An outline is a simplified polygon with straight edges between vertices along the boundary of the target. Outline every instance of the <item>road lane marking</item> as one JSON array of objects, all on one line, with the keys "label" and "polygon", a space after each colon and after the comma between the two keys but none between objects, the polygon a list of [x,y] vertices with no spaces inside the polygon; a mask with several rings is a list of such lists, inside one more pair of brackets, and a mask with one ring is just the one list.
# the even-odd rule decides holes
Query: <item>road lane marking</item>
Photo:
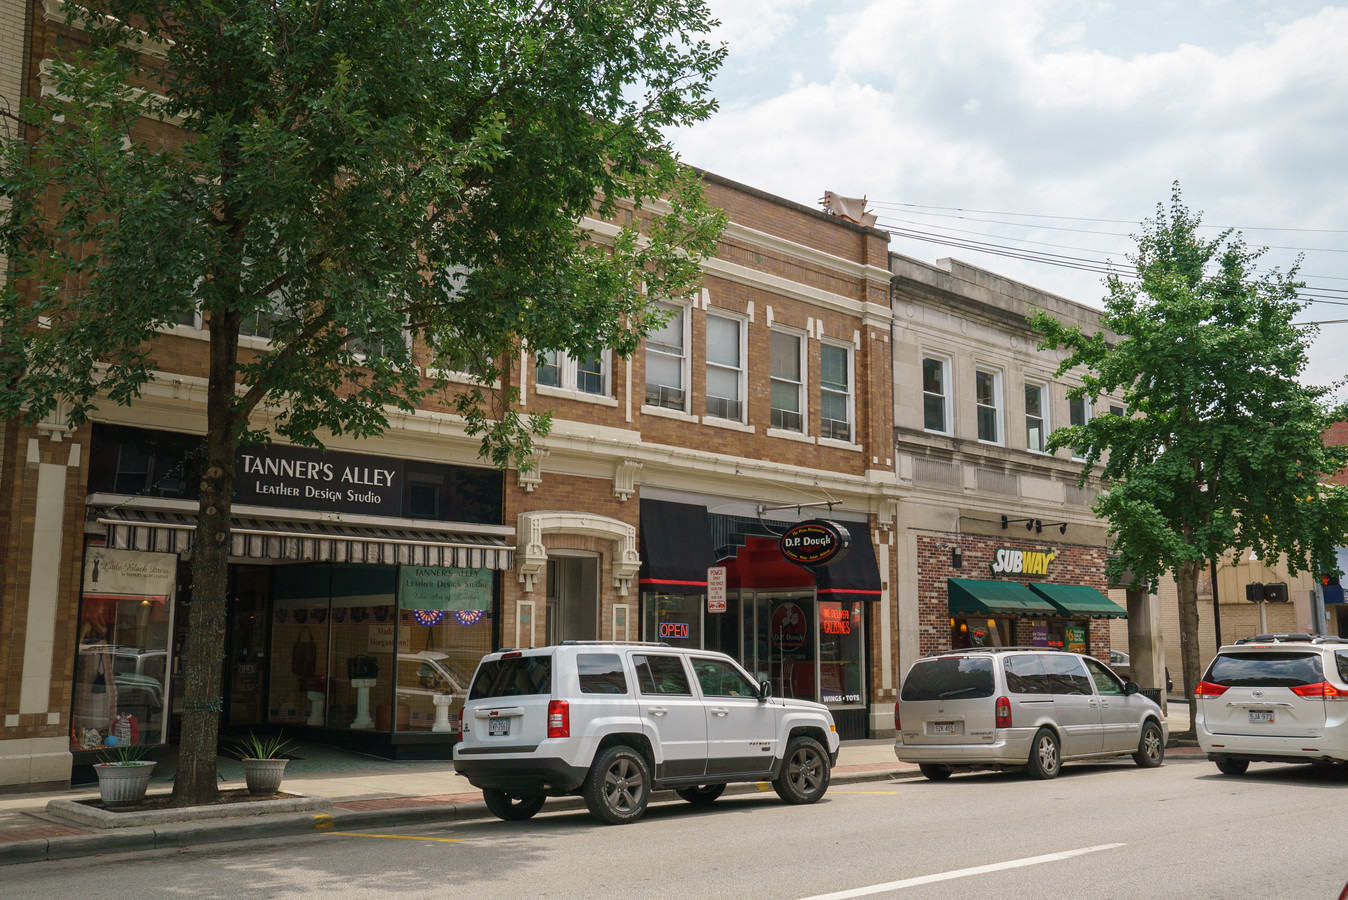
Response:
[{"label": "road lane marking", "polygon": [[427,841],[436,842],[448,842],[453,843],[462,842],[462,839],[453,839],[433,837],[377,834],[363,833],[339,832],[324,832],[328,834],[343,836],[353,836],[373,838],[394,839]]},{"label": "road lane marking", "polygon": [[843,900],[966,877],[1063,860],[1087,854],[1127,846],[1123,843],[1111,843],[1055,853],[934,874],[804,898],[802,900]]}]

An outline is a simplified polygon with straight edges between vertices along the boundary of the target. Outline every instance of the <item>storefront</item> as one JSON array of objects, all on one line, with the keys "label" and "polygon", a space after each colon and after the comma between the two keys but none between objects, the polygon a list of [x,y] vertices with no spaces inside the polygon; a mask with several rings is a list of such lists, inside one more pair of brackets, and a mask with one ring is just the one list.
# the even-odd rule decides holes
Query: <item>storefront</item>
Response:
[{"label": "storefront", "polygon": [[1050,583],[1036,583],[950,578],[947,583],[951,633],[950,646],[954,649],[983,646],[1036,646],[1094,655],[1109,645],[1092,639],[1091,623],[1104,619],[1128,617],[1126,611],[1095,589],[1087,586]]},{"label": "storefront", "polygon": [[[242,452],[238,464],[229,577],[222,731],[279,730],[393,757],[447,757],[457,734],[457,713],[478,660],[497,645],[502,573],[513,567],[513,529],[502,526],[502,475],[497,470],[272,444]],[[71,735],[77,766],[91,762],[96,749],[113,743],[160,744],[175,740],[182,708],[181,678],[191,593],[190,552],[194,534],[197,436],[95,424],[88,487],[85,558]]]},{"label": "storefront", "polygon": [[[641,548],[642,634],[645,639],[722,651],[738,660],[757,679],[771,682],[774,694],[822,702],[831,708],[841,736],[848,739],[868,737],[868,636],[882,585],[866,522],[843,522],[851,537],[847,553],[831,564],[812,569],[790,562],[779,547],[779,538],[793,523],[753,520],[709,514],[704,506],[643,499],[641,510]],[[709,568],[715,581],[709,586]]]}]

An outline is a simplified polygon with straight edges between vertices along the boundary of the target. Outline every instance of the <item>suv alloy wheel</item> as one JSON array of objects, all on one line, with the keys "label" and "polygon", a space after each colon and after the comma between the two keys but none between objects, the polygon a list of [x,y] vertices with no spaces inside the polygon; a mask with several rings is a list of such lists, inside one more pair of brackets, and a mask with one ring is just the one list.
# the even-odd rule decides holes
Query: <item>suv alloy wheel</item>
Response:
[{"label": "suv alloy wheel", "polygon": [[814,803],[823,796],[830,782],[831,772],[828,759],[821,745],[811,737],[801,735],[791,739],[788,744],[781,772],[773,784],[774,789],[781,799],[792,804]]},{"label": "suv alloy wheel", "polygon": [[604,750],[596,757],[585,783],[583,792],[587,807],[593,816],[608,824],[624,824],[640,818],[649,802],[651,777],[646,760],[639,752],[625,745],[615,745]]}]

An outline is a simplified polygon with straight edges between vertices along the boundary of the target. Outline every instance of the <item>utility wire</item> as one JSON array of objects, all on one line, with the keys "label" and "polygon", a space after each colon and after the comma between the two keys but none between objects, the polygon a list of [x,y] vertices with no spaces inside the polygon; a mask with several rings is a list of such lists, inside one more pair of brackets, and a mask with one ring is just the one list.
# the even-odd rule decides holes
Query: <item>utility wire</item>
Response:
[{"label": "utility wire", "polygon": [[[925,209],[974,213],[982,215],[992,215],[1050,219],[1070,221],[1097,222],[1111,224],[1140,225],[1141,221],[1025,213],[972,209],[960,207],[941,206],[868,200],[868,205],[884,208],[900,208]],[[1255,231],[1275,231],[1309,233],[1348,234],[1348,230],[1265,226],[1245,226],[1211,225],[1204,224],[1199,227],[1220,230]]]}]

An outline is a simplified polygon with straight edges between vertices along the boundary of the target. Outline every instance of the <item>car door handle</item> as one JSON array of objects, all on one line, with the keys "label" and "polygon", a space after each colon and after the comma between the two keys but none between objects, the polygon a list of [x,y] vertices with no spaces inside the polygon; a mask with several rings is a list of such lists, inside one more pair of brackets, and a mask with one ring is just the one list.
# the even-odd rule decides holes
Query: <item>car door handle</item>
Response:
[{"label": "car door handle", "polygon": [[1097,702],[1094,698],[1089,701],[1089,705],[1092,707],[1096,707],[1097,706]]},{"label": "car door handle", "polygon": [[668,709],[661,707],[652,707],[648,709],[652,715],[659,716],[663,716],[668,713]]},{"label": "car door handle", "polygon": [[710,710],[712,714],[718,717],[724,717],[729,714],[729,710],[725,708],[713,708]]}]

